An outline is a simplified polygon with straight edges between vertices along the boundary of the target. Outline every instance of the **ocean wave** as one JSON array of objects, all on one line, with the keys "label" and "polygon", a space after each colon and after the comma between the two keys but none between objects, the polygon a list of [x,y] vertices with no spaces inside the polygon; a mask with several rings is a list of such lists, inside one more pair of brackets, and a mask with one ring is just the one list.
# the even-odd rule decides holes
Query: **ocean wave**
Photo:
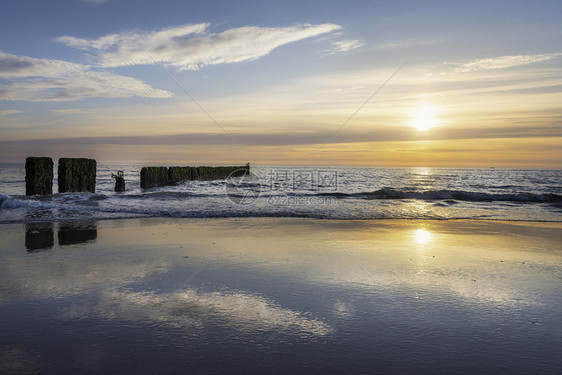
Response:
[{"label": "ocean wave", "polygon": [[[313,192],[309,191],[295,192],[251,190],[262,198],[281,195],[292,196],[305,196],[332,197],[337,199],[394,200],[435,200],[442,201],[447,204],[456,204],[460,201],[481,202],[503,202],[540,203],[562,203],[562,195],[551,193],[543,193],[537,194],[524,192],[512,193],[472,192],[468,191],[443,189],[439,190],[415,191],[405,189],[383,188],[374,191],[349,193],[339,192]],[[208,191],[195,192],[191,191],[170,191],[161,190],[138,193],[123,194],[79,193],[68,193],[43,196],[20,196],[0,195],[0,208],[17,208],[42,206],[47,207],[56,206],[60,204],[87,204],[91,202],[99,202],[111,199],[120,201],[133,200],[153,200],[157,201],[182,200],[193,198],[214,198],[243,197],[246,190],[228,192],[228,195],[223,191],[218,192]]]},{"label": "ocean wave", "polygon": [[364,192],[345,194],[347,193],[320,193],[319,195],[341,198],[376,199],[409,199],[430,200],[488,202],[502,201],[528,203],[562,203],[562,196],[552,193],[535,194],[531,193],[499,193],[473,192],[457,190],[449,190],[445,189],[439,190],[417,191],[395,189],[393,188],[383,188],[372,192]]},{"label": "ocean wave", "polygon": [[[121,193],[67,193],[44,196],[0,195],[0,222],[19,222],[43,220],[57,220],[100,219],[143,217],[205,218],[228,217],[296,217],[326,219],[522,219],[559,221],[562,210],[562,196],[555,194],[473,192],[460,190],[438,190],[414,191],[406,189],[384,188],[369,192],[356,192],[352,193],[303,191],[290,193],[269,191],[262,192],[248,205],[237,205],[235,200],[246,197],[238,191],[227,194],[223,191],[204,190],[199,193],[170,190]],[[418,205],[421,199],[431,204]],[[291,195],[300,199],[290,199]]]},{"label": "ocean wave", "polygon": [[56,208],[60,205],[58,203],[51,200],[38,200],[33,197],[28,198],[24,197],[21,198],[4,195],[0,195],[0,208],[5,209],[31,208]]}]

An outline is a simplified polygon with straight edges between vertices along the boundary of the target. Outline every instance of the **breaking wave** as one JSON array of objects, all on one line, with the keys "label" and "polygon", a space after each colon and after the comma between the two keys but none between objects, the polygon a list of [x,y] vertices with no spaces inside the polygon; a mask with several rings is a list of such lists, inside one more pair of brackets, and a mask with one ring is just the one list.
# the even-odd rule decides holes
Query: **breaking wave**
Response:
[{"label": "breaking wave", "polygon": [[391,188],[385,188],[370,192],[363,192],[350,194],[342,193],[321,193],[321,195],[328,196],[333,196],[337,198],[379,199],[409,199],[432,200],[450,200],[479,202],[477,201],[488,202],[501,201],[512,202],[545,203],[557,203],[562,202],[562,196],[551,193],[544,194],[522,193],[497,193],[475,192],[448,190],[410,191]]}]

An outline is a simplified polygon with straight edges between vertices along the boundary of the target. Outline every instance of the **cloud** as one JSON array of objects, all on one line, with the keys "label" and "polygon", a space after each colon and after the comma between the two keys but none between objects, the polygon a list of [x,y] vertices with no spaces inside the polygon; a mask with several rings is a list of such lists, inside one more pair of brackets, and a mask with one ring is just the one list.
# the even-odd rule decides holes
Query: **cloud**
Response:
[{"label": "cloud", "polygon": [[18,56],[6,53],[0,51],[0,78],[8,80],[8,82],[0,84],[0,100],[53,101],[78,100],[88,97],[121,98],[135,96],[155,98],[162,98],[171,97],[170,93],[163,90],[155,89],[139,80],[129,77],[101,71],[92,70],[89,66],[60,60],[40,59],[24,56]]},{"label": "cloud", "polygon": [[83,109],[54,109],[50,111],[53,113],[63,115],[72,115],[81,114],[85,112]]},{"label": "cloud", "polygon": [[455,69],[456,72],[468,72],[488,70],[501,69],[509,68],[524,65],[550,60],[561,55],[559,52],[554,54],[521,55],[520,55],[491,58],[478,59],[462,64]]},{"label": "cloud", "polygon": [[338,30],[340,26],[333,24],[326,24],[314,25],[308,24],[290,27],[275,28],[248,26],[230,29],[217,33],[209,33],[209,23],[186,25],[149,32],[132,32],[117,34],[110,34],[94,40],[82,39],[66,35],[56,39],[68,46],[93,53],[101,67],[116,67],[129,65],[161,63],[183,70],[196,70],[204,66],[211,65],[249,61],[257,59],[266,55],[276,48],[289,43]]},{"label": "cloud", "polygon": [[375,46],[375,48],[380,49],[387,49],[408,48],[410,49],[422,46],[428,46],[437,44],[442,42],[442,38],[431,38],[414,37],[410,38],[390,41]]},{"label": "cloud", "polygon": [[398,48],[410,45],[412,44],[405,42],[389,42],[380,45],[376,47],[378,48],[383,49],[391,49]]},{"label": "cloud", "polygon": [[[394,127],[381,126],[364,130],[348,130],[337,135],[329,144],[348,144],[352,143],[430,140],[434,141],[449,140],[486,139],[562,137],[562,117],[554,115],[548,118],[540,118],[541,122],[547,122],[539,126],[532,123],[540,119],[532,116],[521,121],[522,123],[512,120],[513,125],[509,127],[501,126],[489,126],[484,128],[460,127],[442,127],[428,133],[413,131],[410,126]],[[7,144],[18,144],[52,146],[60,147],[64,145],[121,145],[143,146],[202,145],[231,145],[231,140],[222,133],[190,133],[162,135],[105,136],[101,137],[40,138],[34,139],[0,141],[0,146],[5,148]],[[239,133],[229,133],[241,145],[250,147],[257,146],[291,146],[318,145],[326,142],[326,131],[319,131],[301,132],[269,133],[265,132]]]},{"label": "cloud", "polygon": [[333,51],[336,52],[346,52],[355,49],[359,48],[364,45],[364,43],[356,39],[347,39],[349,40],[337,41],[332,43],[333,48],[334,47]]},{"label": "cloud", "polygon": [[23,111],[19,110],[0,110],[0,116],[6,116],[13,115],[21,113],[23,113]]}]

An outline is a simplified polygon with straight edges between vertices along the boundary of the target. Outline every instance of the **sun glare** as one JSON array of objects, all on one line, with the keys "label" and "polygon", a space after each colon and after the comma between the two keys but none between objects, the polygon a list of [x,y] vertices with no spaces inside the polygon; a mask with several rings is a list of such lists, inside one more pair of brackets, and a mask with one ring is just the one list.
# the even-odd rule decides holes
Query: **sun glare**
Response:
[{"label": "sun glare", "polygon": [[435,114],[435,110],[431,107],[427,106],[421,106],[416,108],[412,111],[411,118],[409,125],[415,128],[420,131],[425,131],[438,125],[438,121]]},{"label": "sun glare", "polygon": [[418,230],[414,231],[413,236],[416,242],[423,244],[428,242],[430,241],[432,237],[432,233],[424,229],[416,229]]}]

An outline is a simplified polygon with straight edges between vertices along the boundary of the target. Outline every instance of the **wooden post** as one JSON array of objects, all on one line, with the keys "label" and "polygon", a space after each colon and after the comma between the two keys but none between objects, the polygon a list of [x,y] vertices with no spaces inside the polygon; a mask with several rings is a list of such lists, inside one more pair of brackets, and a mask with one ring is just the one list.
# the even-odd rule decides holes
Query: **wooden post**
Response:
[{"label": "wooden post", "polygon": [[47,157],[27,157],[25,166],[26,174],[25,178],[26,184],[26,195],[47,195],[52,194],[53,176],[53,162],[51,158]]},{"label": "wooden post", "polygon": [[97,164],[94,159],[76,158],[60,158],[58,168],[58,189],[59,193],[70,192],[95,192],[96,178],[96,168]]}]

